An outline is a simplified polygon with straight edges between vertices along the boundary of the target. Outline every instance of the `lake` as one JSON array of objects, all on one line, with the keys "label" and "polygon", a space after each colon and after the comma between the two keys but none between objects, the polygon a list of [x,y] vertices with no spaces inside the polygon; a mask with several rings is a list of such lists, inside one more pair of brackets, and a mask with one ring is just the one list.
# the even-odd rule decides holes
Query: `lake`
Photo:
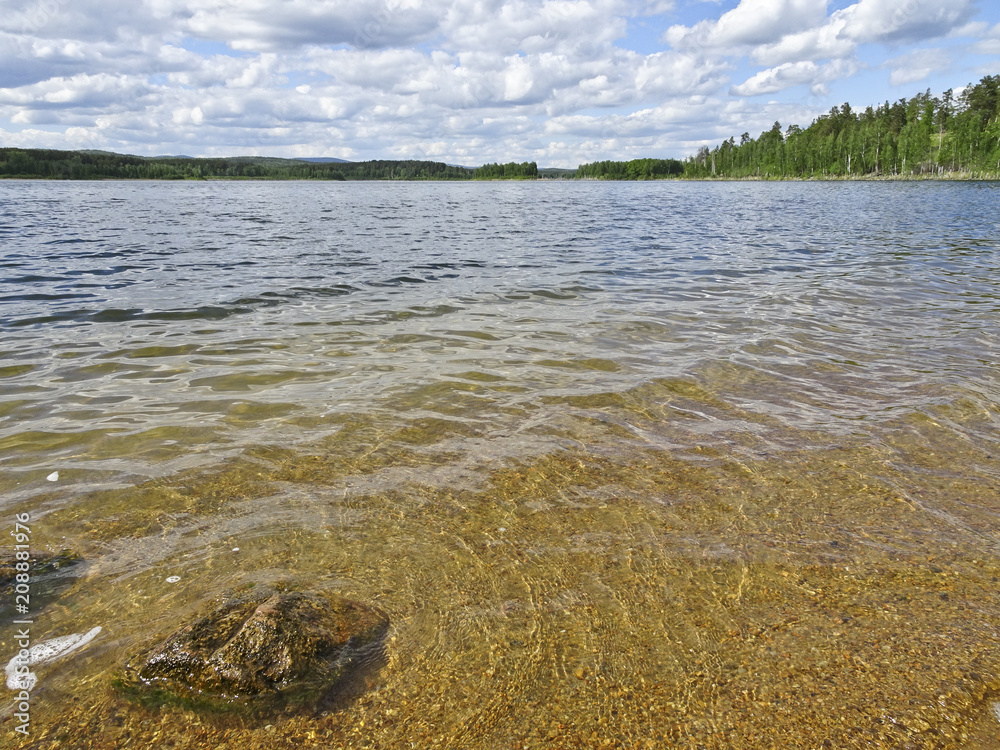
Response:
[{"label": "lake", "polygon": [[[34,642],[103,628],[86,649],[37,670],[29,739],[0,723],[7,738],[37,747],[595,747],[1000,747],[1000,183],[204,182],[0,182],[0,187],[0,516],[13,534],[17,514],[29,514],[33,552],[72,550],[83,558],[30,612]],[[126,664],[226,593],[259,584],[330,590],[380,607],[392,620],[384,657],[322,713],[273,717],[205,716],[128,701],[113,685]],[[0,617],[4,664],[16,651],[13,601],[4,601]]]}]

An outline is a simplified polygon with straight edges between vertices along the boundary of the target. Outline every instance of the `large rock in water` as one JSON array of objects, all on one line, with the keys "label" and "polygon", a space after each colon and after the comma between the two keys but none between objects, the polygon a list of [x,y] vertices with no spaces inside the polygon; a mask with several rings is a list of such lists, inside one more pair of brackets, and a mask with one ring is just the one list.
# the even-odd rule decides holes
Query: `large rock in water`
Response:
[{"label": "large rock in water", "polygon": [[178,630],[154,650],[137,672],[138,679],[148,687],[168,693],[193,705],[243,704],[280,697],[282,702],[300,705],[323,697],[348,670],[379,651],[389,623],[385,614],[367,605],[326,593],[278,593],[270,590],[224,602],[211,613]]}]

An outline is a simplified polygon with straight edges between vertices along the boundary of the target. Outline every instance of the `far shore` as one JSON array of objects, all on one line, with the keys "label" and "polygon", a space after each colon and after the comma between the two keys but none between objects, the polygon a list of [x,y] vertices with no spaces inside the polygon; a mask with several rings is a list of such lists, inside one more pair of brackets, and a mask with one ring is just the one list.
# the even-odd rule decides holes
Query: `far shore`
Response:
[{"label": "far shore", "polygon": [[1000,173],[947,172],[940,174],[892,174],[785,176],[753,175],[738,177],[726,176],[670,177],[633,179],[557,176],[541,176],[534,178],[509,178],[389,179],[360,179],[354,178],[342,179],[219,176],[179,178],[152,178],[102,177],[73,178],[27,175],[0,175],[0,181],[95,182],[124,182],[133,183],[146,182],[167,183],[190,182],[298,182],[321,183],[382,182],[440,182],[444,183],[497,182],[725,182],[909,182],[932,181],[959,182],[987,182],[1000,181]]}]

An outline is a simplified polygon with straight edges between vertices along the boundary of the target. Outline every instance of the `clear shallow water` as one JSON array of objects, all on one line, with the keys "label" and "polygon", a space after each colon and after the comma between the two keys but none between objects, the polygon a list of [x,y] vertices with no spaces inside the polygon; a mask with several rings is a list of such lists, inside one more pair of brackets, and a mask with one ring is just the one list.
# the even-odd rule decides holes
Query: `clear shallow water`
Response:
[{"label": "clear shallow water", "polygon": [[[248,582],[323,583],[384,607],[395,622],[388,663],[358,703],[308,724],[293,718],[273,729],[299,739],[318,727],[345,742],[364,720],[371,739],[389,747],[433,739],[487,747],[550,742],[769,746],[768,730],[803,746],[960,740],[987,720],[999,684],[996,657],[1000,427],[1000,188],[995,184],[85,183],[1,182],[0,189],[0,509],[34,518],[33,545],[79,550],[86,563],[41,618],[54,636],[105,626],[100,646],[50,676],[40,697],[38,735],[71,724],[65,697],[110,676],[144,641],[164,635],[220,591]],[[919,667],[922,657],[954,667],[948,686],[966,697],[943,703]],[[104,687],[102,710],[140,722],[146,715]],[[876,717],[853,717],[850,694],[885,694]],[[784,632],[790,616],[805,633],[778,649],[758,634]],[[899,595],[928,606],[888,616]]]}]

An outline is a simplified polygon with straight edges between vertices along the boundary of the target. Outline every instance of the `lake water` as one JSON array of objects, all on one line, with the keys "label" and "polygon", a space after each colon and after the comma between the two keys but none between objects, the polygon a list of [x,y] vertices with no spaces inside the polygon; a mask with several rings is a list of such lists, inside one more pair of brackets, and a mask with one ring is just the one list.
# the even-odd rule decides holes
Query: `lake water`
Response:
[{"label": "lake water", "polygon": [[[84,559],[32,614],[35,641],[104,628],[85,650],[40,669],[31,709],[31,747],[171,747],[483,747],[998,747],[1000,680],[1000,185],[992,183],[165,183],[4,181],[0,183],[0,516],[12,532],[17,513],[30,514],[32,550],[72,549]],[[384,661],[322,715],[211,718],[131,703],[111,686],[126,664],[228,591],[260,583],[329,589],[383,608],[393,620]],[[3,648],[15,654],[13,602],[1,602]],[[10,718],[0,730],[19,743]]]}]

